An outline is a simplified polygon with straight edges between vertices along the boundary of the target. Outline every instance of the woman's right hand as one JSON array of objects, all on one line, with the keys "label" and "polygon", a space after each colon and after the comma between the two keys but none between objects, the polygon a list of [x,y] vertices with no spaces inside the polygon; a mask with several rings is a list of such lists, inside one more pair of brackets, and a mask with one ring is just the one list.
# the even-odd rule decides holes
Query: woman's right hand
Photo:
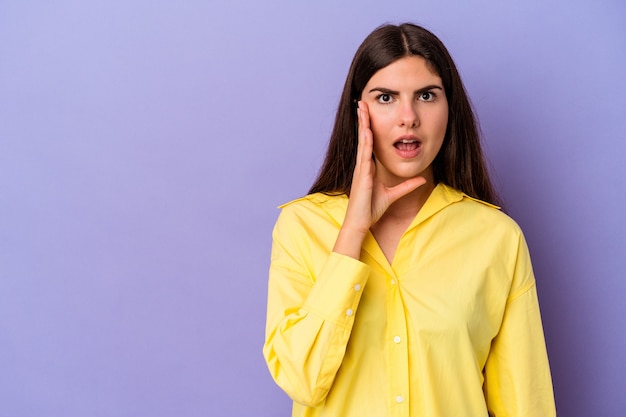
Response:
[{"label": "woman's right hand", "polygon": [[411,178],[393,187],[387,187],[376,177],[376,163],[373,158],[373,134],[370,128],[369,110],[367,104],[361,101],[357,110],[358,118],[358,140],[357,155],[346,216],[333,251],[359,259],[362,243],[371,226],[378,221],[389,207],[400,198],[408,194],[426,182],[422,177]]}]

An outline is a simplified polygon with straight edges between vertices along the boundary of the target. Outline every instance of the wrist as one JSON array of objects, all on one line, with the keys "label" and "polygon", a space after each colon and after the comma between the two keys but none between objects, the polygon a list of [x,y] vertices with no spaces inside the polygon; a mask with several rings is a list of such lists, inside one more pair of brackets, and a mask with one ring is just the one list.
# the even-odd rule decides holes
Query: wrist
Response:
[{"label": "wrist", "polygon": [[358,260],[360,256],[362,245],[366,235],[369,229],[365,229],[356,227],[347,227],[343,225],[340,231],[334,246],[333,251],[334,252],[351,257]]}]

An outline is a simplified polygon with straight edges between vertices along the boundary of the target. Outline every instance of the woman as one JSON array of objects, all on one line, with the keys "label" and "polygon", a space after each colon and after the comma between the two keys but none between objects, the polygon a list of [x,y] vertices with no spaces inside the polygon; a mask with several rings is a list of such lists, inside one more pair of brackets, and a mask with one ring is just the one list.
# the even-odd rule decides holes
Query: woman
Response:
[{"label": "woman", "polygon": [[274,230],[269,284],[266,338],[264,355],[274,380],[294,400],[293,416],[376,417],[391,416],[461,417],[470,416],[547,417],[556,414],[533,273],[525,240],[517,224],[494,206],[497,201],[484,162],[474,116],[456,67],[443,44],[432,33],[414,24],[384,25],[370,34],[356,52],[345,84],[326,158],[318,177],[307,196],[283,206]]}]

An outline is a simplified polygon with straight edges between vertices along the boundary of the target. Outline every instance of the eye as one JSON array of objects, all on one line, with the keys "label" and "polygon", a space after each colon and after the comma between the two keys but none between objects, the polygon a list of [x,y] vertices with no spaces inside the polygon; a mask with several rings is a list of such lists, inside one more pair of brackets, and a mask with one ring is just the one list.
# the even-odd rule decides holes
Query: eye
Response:
[{"label": "eye", "polygon": [[377,96],[377,101],[382,104],[388,104],[392,102],[393,98],[390,94],[384,93],[381,94]]},{"label": "eye", "polygon": [[430,102],[430,101],[434,101],[436,97],[436,94],[433,92],[427,91],[429,92],[423,92],[418,95],[418,99],[421,101]]}]

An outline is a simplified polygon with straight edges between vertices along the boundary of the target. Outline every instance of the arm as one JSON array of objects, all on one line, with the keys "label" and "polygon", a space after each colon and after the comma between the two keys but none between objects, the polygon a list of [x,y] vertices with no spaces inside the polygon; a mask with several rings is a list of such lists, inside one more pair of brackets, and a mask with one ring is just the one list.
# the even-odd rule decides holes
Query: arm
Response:
[{"label": "arm", "polygon": [[292,239],[306,236],[292,236],[289,213],[282,212],[275,229],[269,280],[266,337],[264,355],[270,371],[275,381],[293,400],[308,406],[314,406],[323,402],[341,365],[348,342],[358,304],[369,275],[369,267],[349,257],[331,252],[319,271],[311,271],[302,266],[307,254],[293,252]]},{"label": "arm", "polygon": [[526,244],[522,237],[515,269],[515,275],[513,281],[514,288],[507,302],[500,330],[493,342],[485,367],[485,378],[484,387],[488,408],[492,416],[523,417],[552,417],[556,415],[551,377],[542,326],[535,282]]}]

